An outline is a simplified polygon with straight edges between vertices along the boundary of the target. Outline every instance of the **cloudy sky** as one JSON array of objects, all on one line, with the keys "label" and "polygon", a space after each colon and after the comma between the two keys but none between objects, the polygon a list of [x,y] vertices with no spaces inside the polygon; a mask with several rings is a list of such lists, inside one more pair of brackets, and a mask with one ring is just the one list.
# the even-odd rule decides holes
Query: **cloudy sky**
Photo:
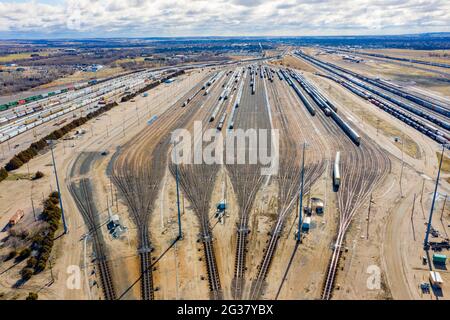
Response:
[{"label": "cloudy sky", "polygon": [[30,0],[0,0],[0,38],[44,38],[67,37],[124,37],[183,36],[237,36],[242,35],[255,36],[259,35],[288,36],[317,35],[350,35],[395,34],[450,31],[450,0]]}]

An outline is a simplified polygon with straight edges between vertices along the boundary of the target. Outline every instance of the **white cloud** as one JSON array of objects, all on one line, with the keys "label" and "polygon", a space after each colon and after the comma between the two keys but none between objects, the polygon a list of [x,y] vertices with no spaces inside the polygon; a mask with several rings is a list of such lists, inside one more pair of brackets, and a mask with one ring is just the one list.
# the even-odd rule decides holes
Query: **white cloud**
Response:
[{"label": "white cloud", "polygon": [[450,1],[446,0],[309,0],[127,0],[76,0],[39,2],[39,0],[21,3],[0,0],[0,33],[23,35],[29,34],[42,35],[80,34],[94,36],[171,36],[202,35],[301,35],[398,33],[437,31],[450,31]]}]

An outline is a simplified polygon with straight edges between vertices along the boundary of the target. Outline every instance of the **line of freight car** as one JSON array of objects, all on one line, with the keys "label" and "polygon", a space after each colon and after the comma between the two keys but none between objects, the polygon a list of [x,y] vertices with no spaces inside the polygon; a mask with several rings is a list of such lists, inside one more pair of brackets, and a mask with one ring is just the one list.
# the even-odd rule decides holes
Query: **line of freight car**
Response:
[{"label": "line of freight car", "polygon": [[284,70],[280,70],[283,76],[287,83],[291,86],[293,86],[293,83],[290,77],[289,78],[287,74]]},{"label": "line of freight car", "polygon": [[[52,110],[46,113],[41,113],[44,109],[41,103],[31,109],[27,107],[25,110],[15,111],[13,115],[5,116],[9,121],[27,116],[33,117],[35,112],[39,112],[38,117],[42,118],[47,115],[60,110],[53,110],[53,107],[60,104],[64,106],[68,105],[70,100],[74,103],[81,98],[80,91],[77,95],[75,92],[71,95],[75,94],[72,99],[68,99],[68,97],[62,98],[52,102],[51,100],[48,101],[45,109]],[[110,91],[104,91],[106,90],[101,91],[97,90],[93,91],[89,91],[87,96],[82,99],[86,100],[93,96],[96,97],[106,92],[114,92],[116,90],[114,86]],[[27,122],[29,119],[20,119],[19,122],[15,122],[11,125]],[[31,106],[36,102],[28,104]]]},{"label": "line of freight car", "polygon": [[221,118],[217,126],[217,130],[221,131],[225,122],[225,121],[227,114],[225,111]]},{"label": "line of freight car", "polygon": [[222,104],[224,100],[220,100],[222,101],[219,101],[217,105],[213,111],[210,118],[209,122],[213,122],[216,118]]},{"label": "line of freight car", "polygon": [[390,114],[412,127],[441,144],[448,144],[449,140],[449,136],[447,134],[443,134],[427,124],[413,118],[409,115],[405,114],[398,110],[380,101],[370,97],[369,101],[384,111]]},{"label": "line of freight car", "polygon": [[358,83],[358,81],[351,81],[356,84],[357,84],[361,87],[393,103],[423,118],[432,122],[445,129],[450,130],[450,123],[444,120],[441,120],[432,115],[428,114],[428,113],[407,104],[381,91],[371,87],[363,83]]},{"label": "line of freight car", "polygon": [[297,73],[293,73],[296,75],[297,82],[298,80],[302,85],[302,83],[310,89],[322,102],[324,109],[328,108],[332,110],[337,113],[338,111],[336,106],[324,96],[323,95],[322,93],[318,91],[318,89],[311,85],[304,77]]},{"label": "line of freight car", "polygon": [[295,83],[292,83],[292,87],[306,108],[312,116],[315,116],[316,113],[313,107],[312,106]]},{"label": "line of freight car", "polygon": [[325,114],[326,116],[330,116],[331,114],[331,110],[337,112],[337,108],[335,108],[333,104],[334,109],[330,109],[328,105],[333,105],[327,99],[319,95],[315,88],[310,85],[303,77],[302,80],[296,79],[298,82],[302,87],[314,101]]},{"label": "line of freight car", "polygon": [[427,124],[413,117],[409,114],[395,108],[377,99],[371,95],[364,91],[354,87],[345,82],[339,80],[335,78],[331,78],[338,82],[353,93],[370,102],[384,111],[392,115],[410,126],[423,133],[434,140],[440,143],[448,143],[448,140],[450,140],[450,136]]},{"label": "line of freight car", "polygon": [[43,111],[46,116],[40,116],[39,119],[29,124],[21,124],[17,126],[2,127],[1,130],[0,143],[8,140],[22,133],[32,129],[37,126],[47,122],[55,119],[79,108],[95,104],[95,102],[89,101],[91,102],[82,103],[80,106],[74,105],[67,108],[58,108],[57,110],[51,109],[53,110]]},{"label": "line of freight car", "polygon": [[[450,123],[438,119],[422,111],[410,106],[406,104],[367,85],[358,80],[352,78],[344,74],[340,73],[333,69],[332,65],[302,54],[303,55],[297,55],[312,63],[321,67],[326,70],[335,74],[353,83],[358,86],[363,88],[407,110],[419,116],[436,124],[445,129],[450,130]],[[353,75],[354,73],[350,71],[349,74]],[[335,68],[339,70],[339,67]]]},{"label": "line of freight car", "polygon": [[[351,75],[357,78],[367,82],[380,88],[390,92],[401,97],[417,104],[430,110],[434,111],[447,117],[450,117],[450,110],[442,106],[436,104],[432,102],[419,97],[401,90],[391,85],[386,84],[381,82],[380,80],[372,79],[362,75],[341,67],[333,64],[315,59],[311,57],[313,59],[319,62],[334,68],[340,71]],[[301,52],[299,55],[303,57],[309,57]]]},{"label": "line of freight car", "polygon": [[[343,120],[342,119],[334,110],[331,110],[327,107],[322,107],[322,109],[326,115],[330,115],[336,123],[347,135],[357,146],[359,146],[361,142],[361,138],[359,134]],[[308,92],[312,99],[313,98],[315,102],[317,98],[314,93],[316,92],[312,86],[310,86],[314,91],[315,92]],[[288,78],[285,76],[286,79],[290,79]]]},{"label": "line of freight car", "polygon": [[229,129],[233,129],[234,127],[234,118],[237,106],[237,104],[235,104],[231,111],[230,116],[228,122],[227,128]]},{"label": "line of freight car", "polygon": [[202,89],[206,89],[208,87],[212,85],[212,83],[214,83],[216,79],[216,76],[220,73],[216,73],[206,82],[205,83],[202,88]]},{"label": "line of freight car", "polygon": [[[366,55],[366,56],[370,56],[387,59],[399,61],[408,62],[425,65],[434,66],[445,68],[450,68],[450,64],[441,63],[414,59],[389,56],[381,54],[372,53],[360,52],[359,51],[355,53],[357,54]],[[345,50],[340,50],[342,51],[351,52],[353,53],[353,51]]]},{"label": "line of freight car", "polygon": [[283,79],[283,78],[282,74],[280,70],[278,70],[277,73],[278,76],[280,81],[284,80]]},{"label": "line of freight car", "polygon": [[198,94],[203,90],[203,87],[198,90],[190,97],[182,104],[182,107],[186,107],[189,103],[189,102],[193,100],[197,95]]},{"label": "line of freight car", "polygon": [[379,80],[375,79],[372,79],[362,76],[361,80],[362,79],[368,82],[385,90],[395,94],[403,98],[413,102],[419,105],[446,116],[446,117],[450,117],[450,109],[438,105],[430,101],[428,101],[422,98],[394,87],[389,84],[383,83]]},{"label": "line of freight car", "polygon": [[331,117],[355,144],[358,146],[360,145],[361,139],[360,135],[343,120],[337,113],[330,109]]},{"label": "line of freight car", "polygon": [[45,99],[59,94],[68,92],[70,88],[66,88],[52,92],[50,92],[43,94],[33,96],[22,99],[9,102],[5,104],[0,105],[0,111],[4,111],[17,106]]}]

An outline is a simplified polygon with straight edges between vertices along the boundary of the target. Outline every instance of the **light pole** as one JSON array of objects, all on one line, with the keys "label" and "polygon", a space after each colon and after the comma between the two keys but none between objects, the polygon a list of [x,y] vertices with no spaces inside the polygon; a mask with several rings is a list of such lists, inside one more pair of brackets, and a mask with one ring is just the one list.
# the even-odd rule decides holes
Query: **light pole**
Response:
[{"label": "light pole", "polygon": [[62,195],[60,190],[59,181],[57,173],[57,169],[54,154],[53,149],[54,145],[54,141],[52,140],[48,140],[47,142],[49,145],[51,150],[52,158],[53,165],[55,174],[57,188],[59,196],[59,201],[61,209],[61,213],[63,224],[64,230],[64,234],[66,234],[68,233],[68,229],[67,227],[65,218],[63,205],[62,200]]},{"label": "light pole", "polygon": [[434,209],[437,191],[438,186],[439,182],[440,174],[443,160],[445,147],[448,145],[444,144],[442,146],[441,159],[440,159],[438,172],[435,185],[435,188],[432,201],[427,228],[424,241],[424,250],[428,250],[429,245],[428,242],[429,234],[431,227],[432,221],[432,217]]},{"label": "light pole", "polygon": [[299,194],[300,199],[299,214],[299,219],[297,237],[297,242],[301,243],[301,230],[302,224],[303,204],[303,200],[304,180],[304,169],[305,155],[306,143],[305,141],[303,145],[302,158],[302,162],[301,179],[300,196]]},{"label": "light pole", "polygon": [[[175,164],[176,182],[176,186],[177,200],[177,204],[178,224],[178,240],[181,240],[182,238],[181,218],[180,202],[179,189],[179,183],[178,164],[176,159],[175,160]],[[175,142],[173,151],[175,156],[176,157]]]}]

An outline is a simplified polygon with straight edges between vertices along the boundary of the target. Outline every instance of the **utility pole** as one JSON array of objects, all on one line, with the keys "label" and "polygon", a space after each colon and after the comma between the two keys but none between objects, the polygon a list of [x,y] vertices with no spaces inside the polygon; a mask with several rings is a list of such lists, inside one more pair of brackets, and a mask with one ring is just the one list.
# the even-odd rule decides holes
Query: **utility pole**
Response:
[{"label": "utility pole", "polygon": [[404,164],[404,136],[403,134],[402,141],[401,158],[401,168],[400,177],[399,181],[400,187],[401,198],[403,198],[402,181],[403,170]]},{"label": "utility pole", "polygon": [[301,232],[302,224],[303,204],[303,199],[304,179],[304,171],[305,153],[306,143],[305,141],[303,145],[302,158],[302,162],[301,179],[301,183],[299,199],[300,203],[299,208],[299,218],[298,227],[297,238],[297,242],[301,243]]},{"label": "utility pole", "polygon": [[422,203],[423,198],[423,194],[424,188],[425,180],[423,177],[423,180],[421,192],[421,196],[420,203]]},{"label": "utility pole", "polygon": [[413,229],[413,235],[414,241],[416,240],[415,233],[413,218],[414,214],[415,204],[416,198],[416,194],[414,194],[412,209],[411,216],[411,221]]},{"label": "utility pole", "polygon": [[370,216],[371,206],[373,202],[373,200],[372,193],[371,193],[369,203],[368,212],[367,221],[367,225],[366,238],[368,241],[369,237],[369,232]]},{"label": "utility pole", "polygon": [[63,204],[62,200],[62,196],[59,184],[59,180],[58,177],[56,164],[53,150],[54,146],[54,141],[52,140],[47,141],[47,143],[49,143],[51,151],[52,157],[53,166],[54,168],[56,181],[58,193],[59,195],[59,201],[61,209],[61,212],[64,230],[64,234],[66,234],[68,233],[68,229],[66,223],[64,212]]},{"label": "utility pole", "polygon": [[32,193],[30,196],[32,208],[34,219],[34,221],[37,221],[36,216],[36,214],[33,200]]},{"label": "utility pole", "polygon": [[432,201],[427,228],[424,241],[424,250],[428,250],[429,246],[428,242],[429,234],[431,227],[432,221],[432,217],[434,209],[437,192],[439,181],[442,164],[444,155],[444,152],[446,144],[443,144],[442,147],[441,157],[440,160],[438,172],[435,185],[435,188]]},{"label": "utility pole", "polygon": [[447,196],[446,194],[444,201],[442,209],[441,214],[440,220],[442,221],[444,210],[445,212],[445,208],[447,197]]}]

